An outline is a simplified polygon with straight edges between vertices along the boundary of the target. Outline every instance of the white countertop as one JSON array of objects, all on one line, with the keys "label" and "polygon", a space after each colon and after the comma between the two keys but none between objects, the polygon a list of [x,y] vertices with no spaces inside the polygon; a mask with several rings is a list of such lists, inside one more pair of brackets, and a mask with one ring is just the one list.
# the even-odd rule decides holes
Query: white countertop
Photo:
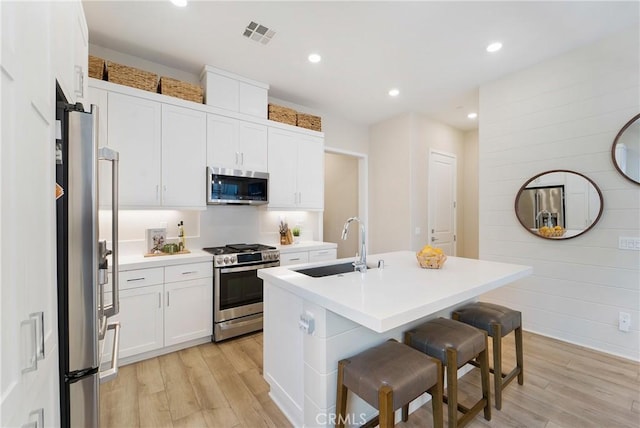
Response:
[{"label": "white countertop", "polygon": [[119,271],[126,271],[138,269],[152,268],[190,263],[207,262],[213,262],[213,255],[199,249],[194,251],[190,249],[191,253],[187,254],[168,255],[149,257],[145,257],[142,255],[131,255],[119,257]]},{"label": "white countertop", "polygon": [[[319,278],[310,277],[291,270],[287,267],[278,267],[259,270],[257,275],[264,280],[377,332],[382,333],[473,298],[531,274],[534,270],[529,266],[502,263],[455,257],[449,257],[442,269],[421,269],[413,251],[403,251],[368,256],[368,264],[377,265],[378,259],[384,259],[385,269],[370,269],[364,274],[356,272]],[[354,261],[350,258],[334,261],[309,264],[304,267],[320,266]],[[301,269],[299,264],[295,269]]]},{"label": "white countertop", "polygon": [[308,251],[328,249],[336,249],[338,244],[329,242],[311,241],[301,241],[301,242],[288,245],[273,245],[282,253],[288,253],[302,251]]}]

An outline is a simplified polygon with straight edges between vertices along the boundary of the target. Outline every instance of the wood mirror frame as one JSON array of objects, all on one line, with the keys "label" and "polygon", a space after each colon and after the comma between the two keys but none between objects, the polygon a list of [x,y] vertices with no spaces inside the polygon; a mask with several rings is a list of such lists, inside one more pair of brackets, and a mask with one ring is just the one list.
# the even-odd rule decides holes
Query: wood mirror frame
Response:
[{"label": "wood mirror frame", "polygon": [[[625,132],[629,128],[633,125],[640,126],[640,114],[637,114],[624,125],[621,129],[616,136],[612,145],[611,154],[612,160],[615,167],[618,172],[624,177],[630,181],[636,184],[640,184],[640,170],[638,173],[638,179],[631,176],[621,167],[616,157],[616,149],[617,145],[621,142],[622,137]],[[636,159],[639,167],[640,167],[640,160]]]},{"label": "wood mirror frame", "polygon": [[[574,238],[585,233],[594,227],[602,216],[604,203],[603,200],[602,192],[594,182],[583,174],[569,170],[550,170],[538,174],[527,181],[521,186],[515,198],[514,209],[517,218],[521,225],[530,233],[540,238],[554,240],[564,240]],[[565,184],[551,184],[543,182],[540,186],[530,186],[537,180],[542,178],[546,175],[557,173],[573,174],[578,178],[585,180],[585,185],[590,185],[597,195],[599,203],[597,214],[590,224],[581,229],[575,228],[573,229],[566,227],[566,217],[565,209],[566,201]],[[525,193],[528,189],[556,189],[562,187],[562,196],[560,200],[562,215],[561,219],[564,232],[562,236],[544,236],[538,233],[538,227],[531,227],[531,218],[523,218],[522,212],[526,201],[521,204],[520,199],[524,197]],[[542,211],[546,211],[549,216],[556,214],[555,221],[559,220],[557,212],[551,213],[546,210],[540,209],[534,217],[534,222],[539,223],[538,217]],[[588,193],[591,189],[587,188],[587,198],[590,197]]]}]

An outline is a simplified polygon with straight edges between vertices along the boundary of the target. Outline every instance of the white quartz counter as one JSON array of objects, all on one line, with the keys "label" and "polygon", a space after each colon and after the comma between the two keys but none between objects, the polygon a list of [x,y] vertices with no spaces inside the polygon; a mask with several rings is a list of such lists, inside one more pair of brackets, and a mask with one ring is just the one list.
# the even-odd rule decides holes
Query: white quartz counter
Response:
[{"label": "white quartz counter", "polygon": [[201,262],[213,261],[213,257],[210,253],[197,249],[199,250],[189,250],[192,252],[188,254],[167,255],[150,257],[145,257],[142,255],[137,255],[119,256],[119,271],[126,271],[140,269],[151,268]]},{"label": "white quartz counter", "polygon": [[[368,263],[376,265],[379,259],[384,259],[385,269],[370,269],[364,274],[357,272],[318,278],[310,277],[285,267],[262,269],[257,273],[260,278],[376,332],[382,333],[478,296],[486,292],[531,274],[533,269],[528,266],[502,263],[455,257],[449,257],[442,269],[421,269],[412,251],[402,251],[368,256]],[[351,261],[354,259],[344,259],[336,261],[316,263],[308,266],[319,266]]]}]

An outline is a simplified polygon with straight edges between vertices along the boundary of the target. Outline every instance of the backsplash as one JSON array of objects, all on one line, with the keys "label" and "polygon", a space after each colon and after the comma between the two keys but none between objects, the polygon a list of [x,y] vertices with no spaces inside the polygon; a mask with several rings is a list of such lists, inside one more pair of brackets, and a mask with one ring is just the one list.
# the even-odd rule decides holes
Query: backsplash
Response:
[{"label": "backsplash", "polygon": [[[219,206],[210,206],[204,211],[152,210],[120,210],[119,215],[119,238],[120,254],[124,256],[145,254],[145,232],[147,228],[167,227],[167,242],[178,242],[178,222],[183,221],[186,239],[187,249],[200,249],[204,247],[219,246],[232,243],[252,243],[275,244],[279,243],[278,223],[283,219],[288,222],[290,229],[297,225],[301,228],[301,241],[321,240],[319,224],[321,220],[320,213],[300,211],[272,211],[259,207],[223,205]],[[110,241],[111,237],[110,211],[99,211],[100,227],[100,239]]]}]

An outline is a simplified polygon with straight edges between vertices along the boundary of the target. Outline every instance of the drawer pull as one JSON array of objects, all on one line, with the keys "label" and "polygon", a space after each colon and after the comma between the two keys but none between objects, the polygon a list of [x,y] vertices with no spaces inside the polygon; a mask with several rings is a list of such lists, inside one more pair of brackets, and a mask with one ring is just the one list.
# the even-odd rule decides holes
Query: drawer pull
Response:
[{"label": "drawer pull", "polygon": [[318,253],[319,255],[322,254],[326,254],[329,252],[325,250],[326,251],[318,251],[317,255]]},{"label": "drawer pull", "polygon": [[138,277],[140,278],[135,278],[127,279],[127,282],[132,282],[144,280],[147,278],[144,277]]},{"label": "drawer pull", "polygon": [[198,271],[189,271],[185,272],[182,272],[182,275],[185,275],[198,273]]},{"label": "drawer pull", "polygon": [[288,260],[292,261],[298,261],[301,259],[299,258],[292,258]]}]

